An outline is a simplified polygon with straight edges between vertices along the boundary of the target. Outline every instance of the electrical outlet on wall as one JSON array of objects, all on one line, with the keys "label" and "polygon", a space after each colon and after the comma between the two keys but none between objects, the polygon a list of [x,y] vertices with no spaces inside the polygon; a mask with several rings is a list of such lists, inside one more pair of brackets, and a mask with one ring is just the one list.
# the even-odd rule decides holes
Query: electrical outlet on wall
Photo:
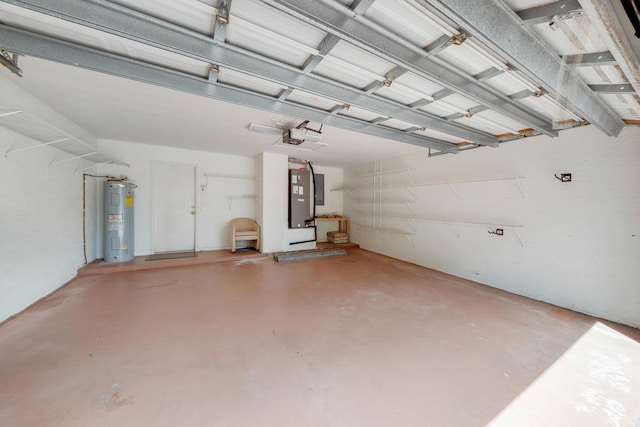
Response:
[{"label": "electrical outlet on wall", "polygon": [[559,177],[556,173],[555,177],[562,182],[571,182],[572,180],[572,174],[570,173],[561,173]]}]

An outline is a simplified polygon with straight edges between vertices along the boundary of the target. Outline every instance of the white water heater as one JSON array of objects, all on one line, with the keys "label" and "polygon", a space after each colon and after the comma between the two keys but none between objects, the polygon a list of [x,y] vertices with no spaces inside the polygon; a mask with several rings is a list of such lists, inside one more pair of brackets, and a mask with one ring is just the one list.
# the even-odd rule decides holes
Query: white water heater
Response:
[{"label": "white water heater", "polygon": [[134,197],[133,190],[136,186],[130,182],[121,180],[109,180],[105,182],[104,193],[104,262],[122,262],[132,260],[134,256]]}]

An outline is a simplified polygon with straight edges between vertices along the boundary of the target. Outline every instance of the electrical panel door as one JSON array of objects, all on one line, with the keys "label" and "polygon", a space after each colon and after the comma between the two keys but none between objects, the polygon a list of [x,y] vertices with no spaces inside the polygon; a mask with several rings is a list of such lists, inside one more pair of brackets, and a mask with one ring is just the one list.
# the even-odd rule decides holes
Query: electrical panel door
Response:
[{"label": "electrical panel door", "polygon": [[311,180],[310,171],[306,170],[290,169],[289,172],[289,228],[295,229],[298,228],[307,228],[306,221],[312,220],[310,211],[313,194],[310,193],[311,186],[310,184]]}]

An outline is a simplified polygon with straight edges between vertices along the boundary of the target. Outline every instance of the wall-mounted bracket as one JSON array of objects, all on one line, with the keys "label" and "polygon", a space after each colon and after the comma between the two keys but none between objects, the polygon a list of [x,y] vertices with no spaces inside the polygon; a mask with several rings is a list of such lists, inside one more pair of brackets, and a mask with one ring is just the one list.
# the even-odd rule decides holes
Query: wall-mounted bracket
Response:
[{"label": "wall-mounted bracket", "polygon": [[81,155],[74,156],[72,157],[59,160],[56,160],[49,163],[49,167],[53,166],[53,165],[67,162],[87,157],[98,154],[97,150],[92,152]]},{"label": "wall-mounted bracket", "polygon": [[[412,234],[410,235],[414,235],[417,234],[417,230],[414,223],[410,220],[409,219],[407,223],[410,229]],[[408,236],[406,237],[411,237],[409,236]]]},{"label": "wall-mounted bracket", "polygon": [[520,182],[519,179],[521,177],[515,177],[515,180],[517,184],[519,190],[522,197],[523,198],[525,198],[525,195]]},{"label": "wall-mounted bracket", "polygon": [[460,198],[459,194],[452,183],[449,183],[449,185],[451,189],[454,193],[456,195],[457,199],[461,199]]},{"label": "wall-mounted bracket", "polygon": [[524,247],[524,244],[521,237],[517,231],[518,230],[514,230],[513,229],[514,233],[518,239],[521,246],[522,247]]},{"label": "wall-mounted bracket", "polygon": [[554,174],[555,178],[562,182],[571,182],[572,180],[572,174],[570,173],[561,173],[559,177],[557,174]]},{"label": "wall-mounted bracket", "polygon": [[228,201],[228,208],[231,212],[233,201],[233,200],[240,199],[249,200],[256,200],[256,195],[254,194],[235,194],[233,195],[225,195],[225,196]]},{"label": "wall-mounted bracket", "polygon": [[97,162],[96,164],[86,167],[77,169],[74,171],[74,175],[85,171],[93,168],[100,165],[105,165],[122,166],[128,168],[130,168],[130,164],[117,161],[113,160],[107,160],[103,162]]},{"label": "wall-mounted bracket", "polygon": [[6,158],[9,154],[18,152],[25,151],[42,147],[49,145],[57,144],[63,142],[70,141],[70,138],[66,137],[64,138],[63,138],[48,142],[34,145],[18,149],[9,150],[5,152],[5,156]]}]

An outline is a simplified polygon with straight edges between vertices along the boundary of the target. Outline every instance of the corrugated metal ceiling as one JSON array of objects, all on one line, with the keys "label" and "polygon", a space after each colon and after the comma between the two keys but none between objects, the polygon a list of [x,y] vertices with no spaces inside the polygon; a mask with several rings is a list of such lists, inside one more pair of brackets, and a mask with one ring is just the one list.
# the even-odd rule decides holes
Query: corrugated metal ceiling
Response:
[{"label": "corrugated metal ceiling", "polygon": [[[200,94],[215,97],[217,92],[207,87],[236,90],[224,100],[289,114],[298,117],[447,152],[500,143],[542,133],[554,136],[560,130],[593,122],[607,134],[617,134],[623,121],[630,123],[640,119],[639,95],[627,86],[616,88],[595,85],[627,84],[629,79],[615,61],[567,65],[556,79],[565,86],[553,89],[535,77],[536,70],[524,69],[510,61],[515,52],[500,48],[506,40],[483,41],[480,24],[450,10],[455,1],[399,0],[312,1],[306,0],[170,0],[146,1],[0,0],[0,46],[9,52],[42,57],[191,92],[198,92],[187,81],[206,83]],[[525,18],[538,6],[550,7],[547,2],[520,0],[483,0],[483,4],[498,4],[507,14],[545,45],[545,59],[572,58],[597,53],[608,53],[611,48],[576,2],[555,2],[557,13],[533,19]],[[113,72],[120,59],[147,71],[141,73]],[[580,87],[574,82],[591,86],[589,94],[562,93]],[[589,104],[590,117],[585,117],[582,103]],[[536,46],[522,45],[523,51]],[[45,54],[42,43],[49,43]]]}]

